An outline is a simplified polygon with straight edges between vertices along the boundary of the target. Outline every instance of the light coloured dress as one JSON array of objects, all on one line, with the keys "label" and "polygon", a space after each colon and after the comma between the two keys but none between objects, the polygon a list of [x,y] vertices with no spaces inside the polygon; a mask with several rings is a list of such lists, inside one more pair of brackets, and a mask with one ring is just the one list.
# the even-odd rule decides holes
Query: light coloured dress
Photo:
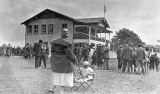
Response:
[{"label": "light coloured dress", "polygon": [[59,86],[68,86],[72,87],[73,85],[73,73],[59,73],[53,72],[52,80],[52,84]]}]

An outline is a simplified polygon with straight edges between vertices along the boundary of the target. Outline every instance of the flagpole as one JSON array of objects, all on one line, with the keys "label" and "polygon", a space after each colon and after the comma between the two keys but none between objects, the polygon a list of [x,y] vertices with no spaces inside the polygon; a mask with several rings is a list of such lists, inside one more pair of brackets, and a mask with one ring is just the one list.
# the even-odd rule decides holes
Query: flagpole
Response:
[{"label": "flagpole", "polygon": [[105,0],[104,1],[104,19],[105,17],[106,8],[105,5]]}]

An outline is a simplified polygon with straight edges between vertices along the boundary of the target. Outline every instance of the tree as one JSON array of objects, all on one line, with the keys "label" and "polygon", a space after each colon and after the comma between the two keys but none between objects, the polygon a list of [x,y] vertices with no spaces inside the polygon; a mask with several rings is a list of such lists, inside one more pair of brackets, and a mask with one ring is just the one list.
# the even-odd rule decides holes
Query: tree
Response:
[{"label": "tree", "polygon": [[111,39],[111,42],[115,44],[115,46],[124,45],[125,44],[132,43],[133,46],[136,46],[141,43],[144,44],[144,42],[142,42],[142,41],[138,35],[132,31],[128,29],[124,28],[120,29],[117,33],[116,31],[116,35],[112,37],[114,38]]}]

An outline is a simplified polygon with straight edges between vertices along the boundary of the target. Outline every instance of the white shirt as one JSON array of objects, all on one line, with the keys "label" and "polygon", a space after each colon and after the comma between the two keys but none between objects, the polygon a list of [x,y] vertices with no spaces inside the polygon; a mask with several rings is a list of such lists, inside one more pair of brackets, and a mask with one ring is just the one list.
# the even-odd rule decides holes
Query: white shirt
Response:
[{"label": "white shirt", "polygon": [[92,68],[90,67],[86,68],[82,67],[84,68],[81,68],[82,75],[85,76],[89,76],[86,78],[93,79],[93,76],[91,75],[87,75],[94,72]]}]

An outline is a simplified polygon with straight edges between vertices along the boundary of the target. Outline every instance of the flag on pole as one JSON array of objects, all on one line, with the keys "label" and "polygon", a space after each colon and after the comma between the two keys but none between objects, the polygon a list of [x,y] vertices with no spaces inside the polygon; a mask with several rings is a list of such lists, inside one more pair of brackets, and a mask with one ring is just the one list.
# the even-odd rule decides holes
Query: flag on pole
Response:
[{"label": "flag on pole", "polygon": [[104,4],[104,13],[106,13],[106,6]]}]

